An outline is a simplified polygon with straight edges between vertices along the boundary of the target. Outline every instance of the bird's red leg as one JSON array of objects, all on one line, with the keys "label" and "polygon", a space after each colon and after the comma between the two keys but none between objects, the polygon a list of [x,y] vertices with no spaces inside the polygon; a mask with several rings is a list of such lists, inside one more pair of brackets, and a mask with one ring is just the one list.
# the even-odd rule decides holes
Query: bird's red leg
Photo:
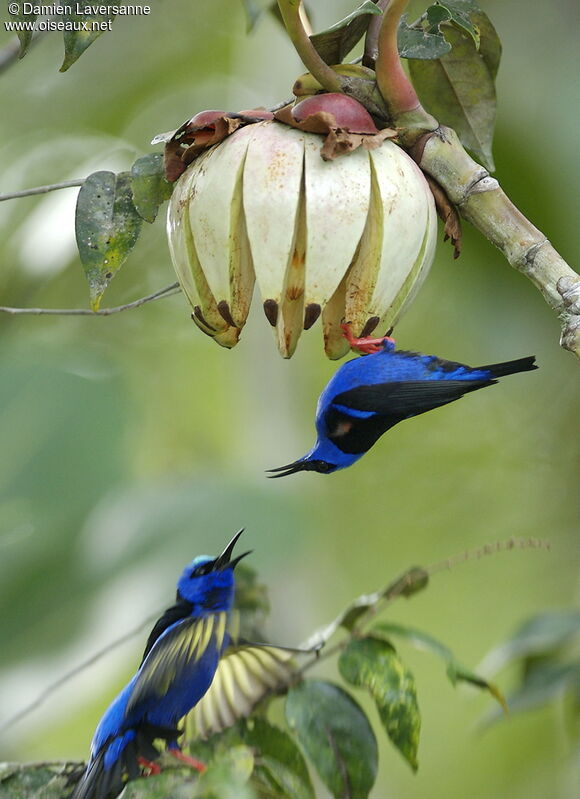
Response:
[{"label": "bird's red leg", "polygon": [[160,765],[143,757],[139,757],[138,760],[139,765],[148,772],[146,776],[151,776],[156,775],[161,773],[161,769]]},{"label": "bird's red leg", "polygon": [[349,324],[340,324],[344,334],[351,348],[355,349],[364,354],[372,354],[378,352],[383,349],[383,345],[385,341],[394,342],[393,338],[386,336],[380,338],[366,337],[354,337]]},{"label": "bird's red leg", "polygon": [[206,769],[205,764],[201,762],[194,758],[188,756],[184,754],[181,750],[175,748],[171,748],[168,750],[171,754],[171,755],[180,761],[201,773],[203,773]]}]

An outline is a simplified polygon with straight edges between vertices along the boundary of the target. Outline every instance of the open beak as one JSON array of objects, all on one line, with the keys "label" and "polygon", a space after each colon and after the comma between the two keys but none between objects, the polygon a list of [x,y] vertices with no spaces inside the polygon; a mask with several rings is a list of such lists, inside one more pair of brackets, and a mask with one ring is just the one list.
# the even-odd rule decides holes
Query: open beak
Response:
[{"label": "open beak", "polygon": [[240,555],[233,559],[231,557],[235,544],[244,531],[242,527],[234,536],[220,555],[215,559],[214,568],[217,570],[222,570],[226,568],[234,568],[240,560],[250,554],[252,551],[248,551]]},{"label": "open beak", "polygon": [[268,477],[271,479],[287,476],[302,471],[315,471],[321,473],[327,473],[335,469],[335,465],[322,460],[312,460],[301,459],[284,466],[273,469],[267,470],[269,473]]}]

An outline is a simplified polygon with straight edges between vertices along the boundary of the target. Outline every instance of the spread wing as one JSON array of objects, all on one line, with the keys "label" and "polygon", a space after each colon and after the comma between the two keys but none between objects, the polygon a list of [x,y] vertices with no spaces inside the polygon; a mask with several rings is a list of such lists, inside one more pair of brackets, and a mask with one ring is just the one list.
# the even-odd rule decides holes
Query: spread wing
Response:
[{"label": "spread wing", "polygon": [[297,670],[293,651],[272,646],[255,644],[242,644],[228,647],[220,660],[214,679],[208,691],[188,715],[186,721],[186,738],[206,738],[231,726],[236,720],[248,716],[262,698],[290,684]]},{"label": "spread wing", "polygon": [[433,380],[393,382],[356,387],[335,396],[324,417],[329,439],[345,453],[365,453],[385,431],[404,419],[420,414],[458,399],[466,393],[490,384],[496,381],[494,380]]},{"label": "spread wing", "polygon": [[190,616],[192,611],[192,604],[182,599],[178,599],[175,605],[169,607],[157,621],[150,634],[141,661],[141,666],[144,661],[156,642],[167,629],[177,622]]},{"label": "spread wing", "polygon": [[226,633],[227,613],[221,612],[198,618],[190,617],[178,622],[160,635],[147,655],[136,677],[126,711],[126,716],[139,705],[165,696],[171,687],[175,688],[189,678],[195,665],[200,663],[203,657],[210,654],[219,655],[223,646]]}]

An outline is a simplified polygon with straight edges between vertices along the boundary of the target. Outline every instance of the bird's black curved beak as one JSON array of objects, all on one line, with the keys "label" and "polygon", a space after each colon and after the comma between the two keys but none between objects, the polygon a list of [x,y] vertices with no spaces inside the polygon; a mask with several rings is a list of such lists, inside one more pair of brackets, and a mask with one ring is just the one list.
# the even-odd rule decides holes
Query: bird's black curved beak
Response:
[{"label": "bird's black curved beak", "polygon": [[214,568],[217,570],[222,570],[226,568],[234,568],[240,560],[250,554],[252,552],[250,551],[245,552],[233,559],[231,557],[234,547],[245,528],[241,528],[234,536],[220,555],[216,559],[214,563]]},{"label": "bird's black curved beak", "polygon": [[268,477],[271,479],[287,476],[302,471],[315,471],[321,473],[329,473],[335,469],[337,465],[321,460],[310,460],[300,459],[283,467],[267,470],[269,472]]}]

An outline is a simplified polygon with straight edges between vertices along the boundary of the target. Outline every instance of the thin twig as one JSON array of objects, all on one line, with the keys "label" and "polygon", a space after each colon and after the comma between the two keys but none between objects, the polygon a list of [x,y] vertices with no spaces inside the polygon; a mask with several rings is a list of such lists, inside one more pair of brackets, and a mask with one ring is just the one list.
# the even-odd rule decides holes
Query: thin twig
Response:
[{"label": "thin twig", "polygon": [[[539,549],[550,550],[550,541],[532,538],[528,539],[512,538],[507,540],[492,543],[473,550],[468,550],[439,562],[432,564],[424,569],[420,568],[411,569],[384,589],[373,594],[360,597],[352,603],[329,624],[322,628],[320,639],[323,648],[318,649],[315,657],[305,663],[299,670],[300,675],[313,668],[316,664],[333,656],[344,649],[354,634],[359,636],[372,619],[395,601],[403,596],[411,596],[413,587],[419,588],[424,582],[425,576],[430,577],[459,565],[491,555],[516,549]],[[344,620],[352,610],[362,606],[368,602],[367,606],[354,626],[343,639],[329,647],[325,647],[326,641],[340,629]],[[301,647],[304,648],[311,647],[318,633],[314,633]]]},{"label": "thin twig", "polygon": [[0,724],[0,734],[8,730],[17,722],[32,712],[42,704],[57,690],[64,684],[95,663],[111,651],[129,640],[140,632],[154,620],[160,616],[159,612],[149,616],[136,627],[111,642],[103,648],[71,670],[67,672],[46,688],[31,702],[19,711]]},{"label": "thin twig", "polygon": [[38,187],[0,195],[0,201],[8,200],[46,193],[64,188],[79,187],[83,185],[86,180],[83,178],[54,184],[50,184]]},{"label": "thin twig", "polygon": [[273,113],[289,105],[295,101],[296,98],[293,94],[291,97],[283,101],[282,101],[271,107],[267,109]]},{"label": "thin twig", "polygon": [[[0,50],[0,73],[4,72],[11,66],[19,60],[20,56],[20,43],[17,37],[16,37]],[[28,46],[28,51],[42,39],[47,34],[44,32],[39,32],[34,35]]]},{"label": "thin twig", "polygon": [[151,294],[126,304],[114,307],[101,309],[97,311],[93,311],[89,309],[60,309],[38,308],[18,308],[14,307],[0,306],[0,312],[12,315],[50,315],[73,316],[107,316],[142,306],[147,303],[180,293],[179,283],[176,282]]},{"label": "thin twig", "polygon": [[550,541],[536,538],[523,539],[514,537],[509,539],[488,544],[473,550],[468,550],[445,560],[431,565],[426,571],[432,576],[442,571],[447,571],[456,566],[472,560],[478,560],[484,557],[501,552],[505,552],[517,549],[543,549],[548,551],[552,548]]}]

